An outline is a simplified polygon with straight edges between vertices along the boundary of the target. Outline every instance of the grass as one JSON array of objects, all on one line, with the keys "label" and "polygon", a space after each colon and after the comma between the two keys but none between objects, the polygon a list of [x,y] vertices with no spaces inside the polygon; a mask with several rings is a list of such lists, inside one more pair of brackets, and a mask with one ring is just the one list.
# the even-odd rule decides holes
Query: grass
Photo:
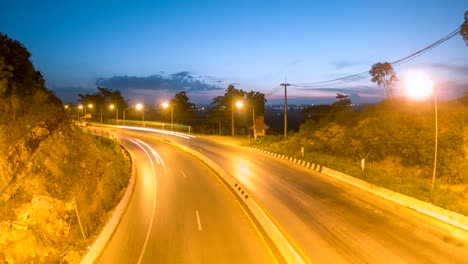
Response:
[{"label": "grass", "polygon": [[426,176],[431,174],[431,168],[421,169],[422,168],[404,166],[400,165],[398,161],[391,158],[377,162],[366,162],[364,172],[361,170],[361,162],[356,160],[346,159],[315,152],[312,152],[305,149],[305,154],[302,158],[301,149],[301,144],[296,141],[281,142],[278,137],[269,137],[267,136],[250,145],[254,147],[322,165],[368,182],[435,205],[468,216],[468,184],[450,184],[440,179],[436,180],[434,191],[431,190],[432,179]]}]

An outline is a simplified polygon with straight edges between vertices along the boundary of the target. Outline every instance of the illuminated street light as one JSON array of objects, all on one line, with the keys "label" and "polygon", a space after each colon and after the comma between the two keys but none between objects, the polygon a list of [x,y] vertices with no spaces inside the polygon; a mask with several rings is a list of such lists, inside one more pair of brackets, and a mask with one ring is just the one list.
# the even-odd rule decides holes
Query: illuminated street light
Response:
[{"label": "illuminated street light", "polygon": [[144,105],[140,103],[139,103],[134,106],[127,108],[123,110],[123,117],[124,127],[126,122],[125,113],[125,111],[130,109],[135,108],[140,111],[141,109],[142,111],[142,116],[143,126],[145,126],[144,117]]},{"label": "illuminated street light", "polygon": [[233,100],[231,115],[231,120],[232,136],[236,135],[235,134],[234,123],[234,113],[235,107],[233,106],[235,106],[239,109],[243,107],[243,103],[242,101],[238,101],[234,103],[234,102]]},{"label": "illuminated street light", "polygon": [[[82,113],[80,114],[84,115],[83,110],[84,112],[83,107],[84,106],[80,104],[78,107],[81,111]],[[78,111],[78,119],[80,119],[80,116]]]},{"label": "illuminated street light", "polygon": [[162,107],[165,108],[171,107],[171,131],[173,131],[173,113],[174,107],[167,102],[163,102]]},{"label": "illuminated street light", "polygon": [[420,100],[428,97],[432,93],[434,98],[435,114],[435,148],[434,157],[433,170],[432,185],[431,190],[434,191],[435,178],[436,174],[437,158],[438,134],[438,122],[437,103],[437,99],[435,91],[433,87],[433,83],[427,76],[420,74],[413,74],[405,80],[405,94],[409,97],[415,100]]},{"label": "illuminated street light", "polygon": [[118,114],[118,107],[117,107],[113,104],[112,104],[108,106],[110,107],[109,108],[112,110],[116,109],[116,116],[115,123],[117,126]]},{"label": "illuminated street light", "polygon": [[142,111],[142,117],[143,127],[145,127],[144,112],[144,105],[141,103],[139,103],[135,106],[138,111]]}]

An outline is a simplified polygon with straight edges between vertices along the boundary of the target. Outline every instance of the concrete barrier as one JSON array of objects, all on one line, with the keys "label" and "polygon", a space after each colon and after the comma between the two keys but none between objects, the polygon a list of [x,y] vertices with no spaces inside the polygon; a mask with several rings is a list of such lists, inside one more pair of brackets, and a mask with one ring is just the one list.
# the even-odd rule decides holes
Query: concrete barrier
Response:
[{"label": "concrete barrier", "polygon": [[114,210],[111,217],[105,225],[92,245],[91,245],[89,250],[82,259],[80,263],[85,264],[94,263],[101,254],[107,244],[115,231],[119,223],[121,218],[127,207],[133,193],[135,182],[135,167],[133,164],[134,157],[127,151],[130,155],[132,164],[131,175],[127,188],[123,197]]}]

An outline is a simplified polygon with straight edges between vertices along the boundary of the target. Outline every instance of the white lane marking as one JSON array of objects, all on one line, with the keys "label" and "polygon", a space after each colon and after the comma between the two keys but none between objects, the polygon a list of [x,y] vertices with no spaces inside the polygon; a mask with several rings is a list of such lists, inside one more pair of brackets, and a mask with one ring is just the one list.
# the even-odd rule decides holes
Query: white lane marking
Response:
[{"label": "white lane marking", "polygon": [[154,195],[152,213],[150,221],[150,223],[144,243],[137,263],[140,264],[142,260],[144,254],[148,243],[150,234],[152,229],[155,213],[157,192],[155,167],[152,159],[148,152],[139,144],[133,140],[129,140],[139,147],[145,152],[149,159],[153,170],[154,182],[154,191],[155,189]]},{"label": "white lane marking", "polygon": [[187,177],[183,170],[180,170],[182,174],[184,177],[184,178],[188,178]]},{"label": "white lane marking", "polygon": [[135,139],[139,142],[144,145],[149,149],[150,149],[150,150],[157,160],[159,162],[157,163],[162,165],[164,170],[167,176],[167,172],[166,167],[162,159],[158,153],[150,146],[146,143],[141,140],[137,139]]},{"label": "white lane marking", "polygon": [[198,210],[194,211],[196,212],[196,216],[198,224],[199,231],[202,231],[201,223],[200,220]]}]

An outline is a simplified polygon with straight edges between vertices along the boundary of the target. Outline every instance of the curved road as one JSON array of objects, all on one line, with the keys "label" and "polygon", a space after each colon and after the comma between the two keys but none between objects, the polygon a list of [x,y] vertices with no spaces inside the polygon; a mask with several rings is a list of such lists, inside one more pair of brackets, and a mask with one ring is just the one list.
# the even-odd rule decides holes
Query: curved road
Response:
[{"label": "curved road", "polygon": [[268,241],[261,233],[235,197],[208,167],[193,157],[173,147],[161,142],[137,137],[126,137],[123,142],[131,154],[136,168],[136,177],[134,193],[126,210],[114,234],[98,260],[98,263],[263,263],[282,262],[273,254]]},{"label": "curved road", "polygon": [[283,231],[311,263],[467,263],[468,255],[468,242],[451,235],[452,227],[439,221],[341,182],[275,157],[199,137],[193,138],[184,138],[160,133],[125,130],[125,134],[139,135],[148,138],[166,138],[196,149],[217,163],[241,182],[248,191],[269,213]]}]

